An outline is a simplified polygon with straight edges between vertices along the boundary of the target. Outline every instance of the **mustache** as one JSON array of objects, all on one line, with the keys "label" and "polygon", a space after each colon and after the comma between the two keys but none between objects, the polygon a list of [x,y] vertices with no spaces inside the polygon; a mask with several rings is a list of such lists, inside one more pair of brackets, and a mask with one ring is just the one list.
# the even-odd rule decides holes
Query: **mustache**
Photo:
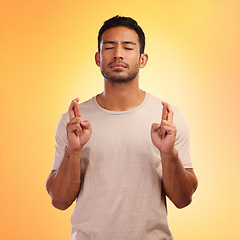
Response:
[{"label": "mustache", "polygon": [[108,68],[109,66],[110,68],[111,64],[115,63],[119,63],[124,65],[128,68],[129,68],[129,64],[128,64],[123,61],[115,60],[111,62],[108,64]]}]

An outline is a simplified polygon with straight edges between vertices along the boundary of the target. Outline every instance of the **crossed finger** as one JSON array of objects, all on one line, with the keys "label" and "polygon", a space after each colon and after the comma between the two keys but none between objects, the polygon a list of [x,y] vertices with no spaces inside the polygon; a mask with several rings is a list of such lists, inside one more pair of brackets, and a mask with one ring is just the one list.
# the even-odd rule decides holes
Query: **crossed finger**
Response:
[{"label": "crossed finger", "polygon": [[79,104],[78,105],[79,98],[77,98],[73,100],[70,105],[68,111],[70,120],[71,120],[76,117],[81,117],[81,114]]},{"label": "crossed finger", "polygon": [[166,120],[172,124],[173,122],[173,111],[170,106],[171,105],[166,102],[162,102],[163,107],[162,114],[162,121],[165,120]]}]

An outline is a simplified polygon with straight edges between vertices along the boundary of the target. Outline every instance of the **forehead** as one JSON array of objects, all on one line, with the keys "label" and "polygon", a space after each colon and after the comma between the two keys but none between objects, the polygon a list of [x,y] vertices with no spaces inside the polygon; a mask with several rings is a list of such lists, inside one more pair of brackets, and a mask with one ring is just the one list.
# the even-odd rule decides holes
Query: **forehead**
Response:
[{"label": "forehead", "polygon": [[101,39],[101,43],[103,43],[105,41],[131,41],[136,43],[137,45],[139,42],[138,34],[135,31],[135,30],[127,28],[128,27],[121,26],[119,27],[113,27],[104,31],[104,32]]}]

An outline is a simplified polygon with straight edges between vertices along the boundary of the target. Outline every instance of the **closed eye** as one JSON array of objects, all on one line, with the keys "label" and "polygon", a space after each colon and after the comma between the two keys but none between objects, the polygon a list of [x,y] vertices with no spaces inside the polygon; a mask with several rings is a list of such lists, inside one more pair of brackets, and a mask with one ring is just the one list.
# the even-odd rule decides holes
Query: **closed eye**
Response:
[{"label": "closed eye", "polygon": [[113,49],[113,47],[109,47],[105,48],[106,50],[111,49]]}]

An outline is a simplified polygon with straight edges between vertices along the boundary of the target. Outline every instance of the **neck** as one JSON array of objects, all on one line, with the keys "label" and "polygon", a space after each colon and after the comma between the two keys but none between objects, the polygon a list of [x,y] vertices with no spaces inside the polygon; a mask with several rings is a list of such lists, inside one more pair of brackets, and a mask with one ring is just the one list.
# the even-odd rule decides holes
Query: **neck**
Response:
[{"label": "neck", "polygon": [[146,93],[139,88],[138,79],[133,79],[133,80],[129,82],[119,83],[113,83],[105,79],[104,82],[104,92],[98,95],[97,98],[98,103],[104,108],[113,111],[125,111],[136,107],[141,104],[141,103],[144,99]]}]

